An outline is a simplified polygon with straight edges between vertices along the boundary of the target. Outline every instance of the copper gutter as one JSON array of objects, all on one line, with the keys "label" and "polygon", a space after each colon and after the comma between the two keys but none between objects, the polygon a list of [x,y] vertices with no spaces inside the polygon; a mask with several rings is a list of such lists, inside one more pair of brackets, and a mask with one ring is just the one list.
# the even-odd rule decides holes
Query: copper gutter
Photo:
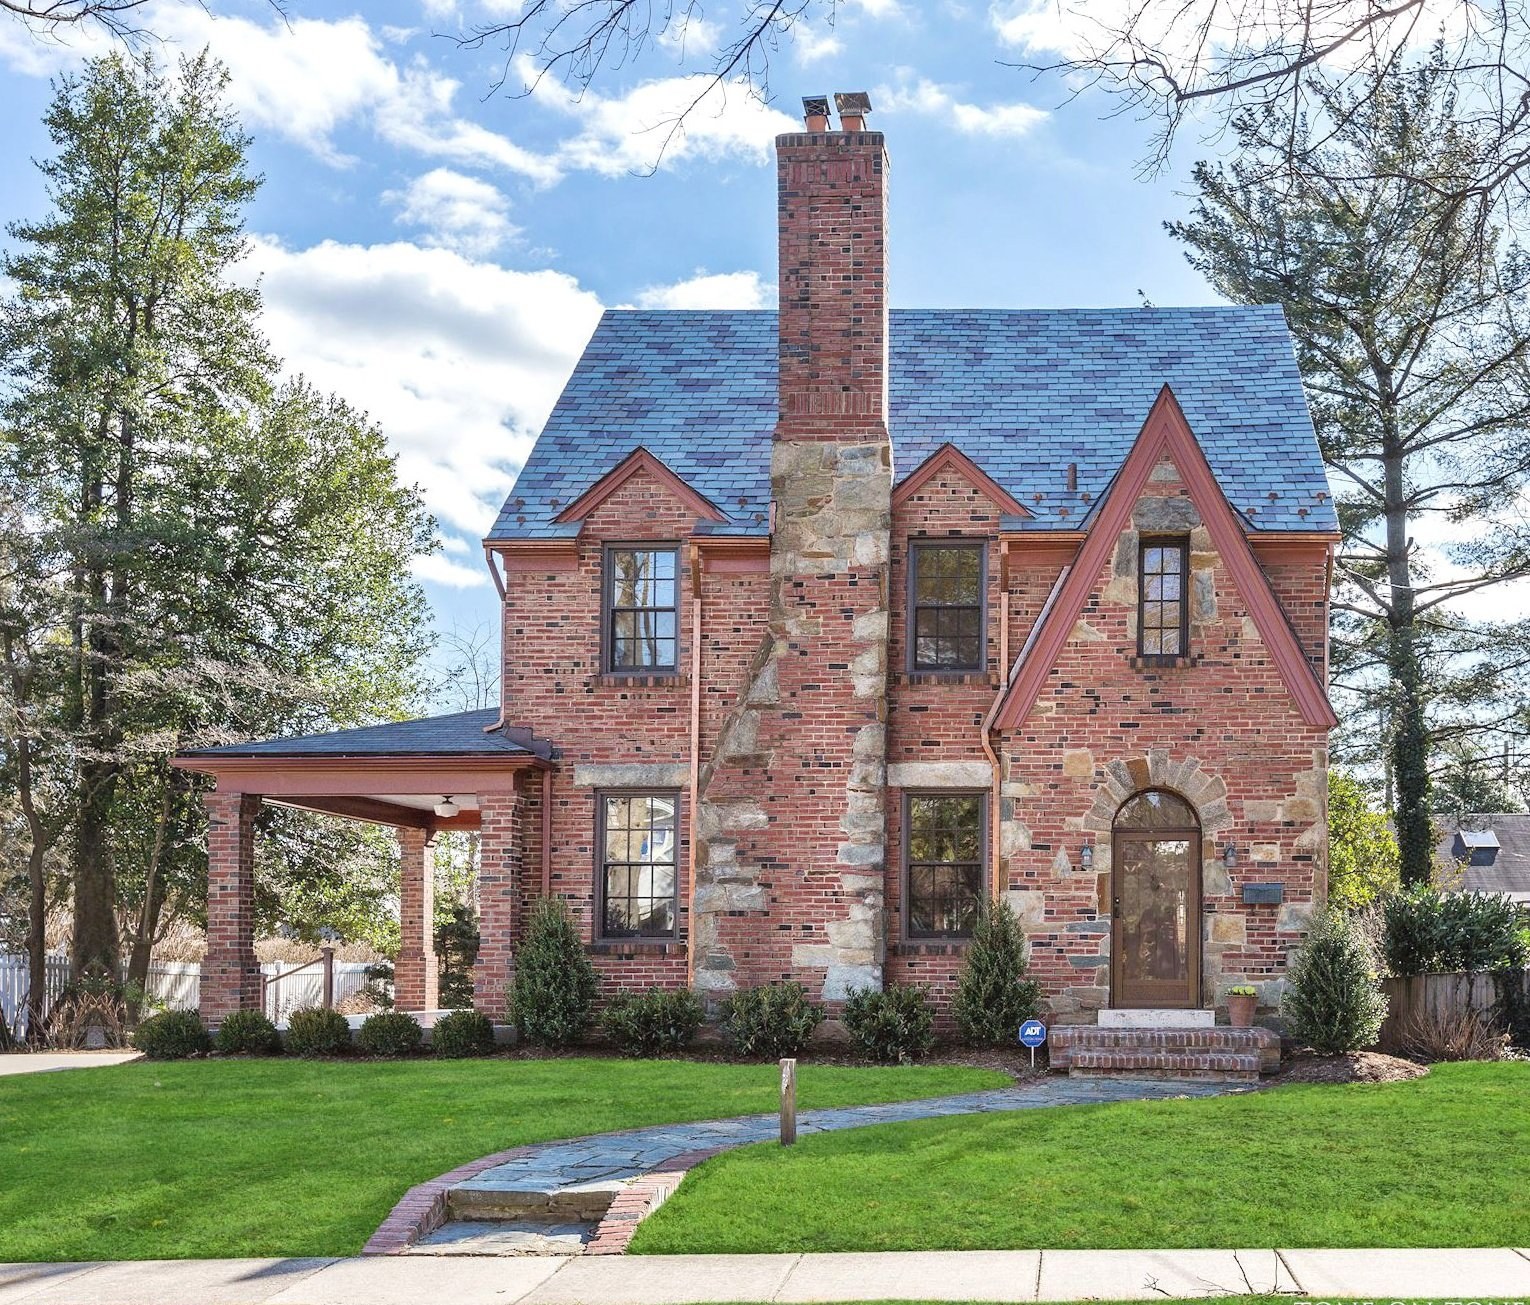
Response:
[{"label": "copper gutter", "polygon": [[[980,734],[980,741],[991,770],[991,789],[989,803],[989,854],[991,894],[995,901],[999,900],[1004,889],[1000,851],[1002,827],[1002,779],[999,759],[992,743],[992,726],[994,718],[1007,690],[1007,682],[1000,687],[993,706],[985,717]],[[1007,666],[1009,659],[1009,609],[1007,581],[1007,552],[1001,544],[1001,570],[999,664],[1001,668]]]},{"label": "copper gutter", "polygon": [[545,898],[551,896],[551,806],[553,773],[550,768],[542,772],[541,813],[541,846],[540,850],[541,872],[541,895]]}]

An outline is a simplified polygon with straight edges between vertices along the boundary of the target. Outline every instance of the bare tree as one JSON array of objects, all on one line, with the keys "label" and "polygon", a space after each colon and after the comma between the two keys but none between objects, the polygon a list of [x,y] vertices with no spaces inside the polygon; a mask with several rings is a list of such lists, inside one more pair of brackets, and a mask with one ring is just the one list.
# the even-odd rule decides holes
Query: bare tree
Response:
[{"label": "bare tree", "polygon": [[1437,62],[1454,97],[1462,126],[1481,143],[1466,172],[1408,177],[1463,202],[1482,195],[1518,203],[1530,176],[1530,15],[1522,5],[1495,0],[1130,0],[1122,6],[1093,0],[1057,0],[1055,8],[1029,12],[1012,31],[1037,49],[1061,47],[1058,59],[1017,65],[1037,74],[1056,74],[1065,80],[1070,97],[1098,89],[1116,98],[1119,110],[1155,123],[1143,169],[1154,173],[1166,165],[1172,146],[1187,124],[1214,133],[1273,111],[1289,131],[1265,160],[1276,176],[1299,177],[1330,162],[1324,150],[1345,131],[1346,118],[1329,113],[1335,102],[1363,107],[1396,75],[1428,59]]},{"label": "bare tree", "polygon": [[[0,0],[0,14],[12,15],[40,35],[61,36],[71,29],[93,26],[103,29],[114,38],[135,45],[154,34],[139,23],[140,12],[150,0]],[[278,0],[268,0],[270,7],[285,18],[285,11]]]}]

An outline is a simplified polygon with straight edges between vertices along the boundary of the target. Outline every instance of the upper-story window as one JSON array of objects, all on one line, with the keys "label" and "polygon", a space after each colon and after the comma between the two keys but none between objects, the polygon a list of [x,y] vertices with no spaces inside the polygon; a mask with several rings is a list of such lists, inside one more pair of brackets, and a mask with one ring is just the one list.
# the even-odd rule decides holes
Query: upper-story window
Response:
[{"label": "upper-story window", "polygon": [[940,544],[914,544],[910,550],[910,669],[919,672],[980,671],[984,664],[984,550],[982,544]]},{"label": "upper-story window", "polygon": [[677,666],[677,549],[670,547],[611,546],[605,553],[606,669],[611,672],[673,673]]},{"label": "upper-story window", "polygon": [[1139,653],[1146,658],[1176,658],[1186,654],[1188,641],[1186,588],[1188,569],[1188,543],[1182,539],[1149,538],[1141,540],[1139,578]]}]

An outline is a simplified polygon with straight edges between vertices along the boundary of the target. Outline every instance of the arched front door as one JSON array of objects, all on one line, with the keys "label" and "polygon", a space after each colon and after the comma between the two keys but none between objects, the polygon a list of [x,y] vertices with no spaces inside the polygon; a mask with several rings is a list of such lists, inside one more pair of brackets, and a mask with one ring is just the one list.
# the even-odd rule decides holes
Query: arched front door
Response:
[{"label": "arched front door", "polygon": [[1145,790],[1127,801],[1117,814],[1112,834],[1112,1006],[1130,1008],[1186,1008],[1199,1006],[1201,920],[1201,832],[1195,812],[1182,798],[1162,790]]}]

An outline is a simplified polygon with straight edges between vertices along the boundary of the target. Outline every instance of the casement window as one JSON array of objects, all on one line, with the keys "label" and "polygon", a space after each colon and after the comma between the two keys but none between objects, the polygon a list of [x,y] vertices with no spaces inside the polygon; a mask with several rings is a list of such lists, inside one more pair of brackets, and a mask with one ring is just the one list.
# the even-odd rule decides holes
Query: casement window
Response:
[{"label": "casement window", "polygon": [[677,897],[678,791],[602,792],[597,799],[597,835],[601,936],[605,938],[671,939],[677,937],[678,909]]},{"label": "casement window", "polygon": [[938,793],[905,793],[903,801],[903,843],[906,931],[910,939],[961,938],[973,934],[983,895],[986,795],[979,792],[942,792]]},{"label": "casement window", "polygon": [[631,546],[609,546],[605,553],[605,670],[615,673],[673,673],[677,666],[677,572],[678,550],[673,547]]},{"label": "casement window", "polygon": [[1187,591],[1188,575],[1188,543],[1182,539],[1149,538],[1141,540],[1139,576],[1139,652],[1144,658],[1170,660],[1186,655],[1188,646]]},{"label": "casement window", "polygon": [[916,672],[957,672],[982,670],[985,660],[984,631],[984,547],[980,544],[912,544],[909,555],[909,669]]}]

